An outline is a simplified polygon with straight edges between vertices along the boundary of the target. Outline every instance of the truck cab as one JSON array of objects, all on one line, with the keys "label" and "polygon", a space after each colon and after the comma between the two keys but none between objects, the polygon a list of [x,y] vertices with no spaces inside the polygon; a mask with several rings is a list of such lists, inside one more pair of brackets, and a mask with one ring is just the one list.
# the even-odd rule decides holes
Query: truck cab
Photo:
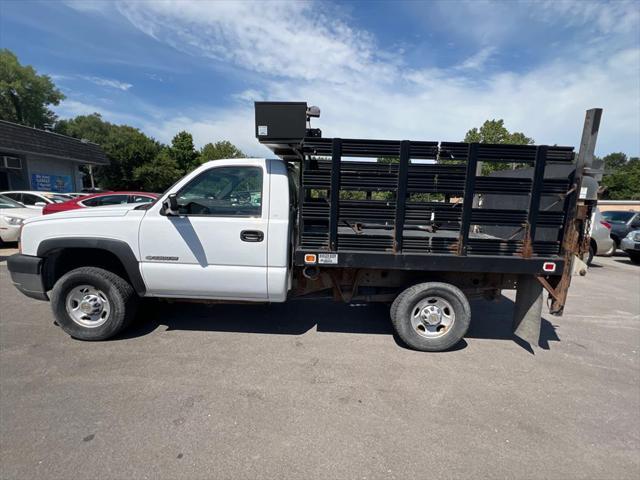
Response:
[{"label": "truck cab", "polygon": [[[173,186],[160,201],[150,207],[140,222],[139,245],[140,268],[149,296],[227,299],[231,300],[280,302],[285,300],[290,279],[287,267],[290,254],[290,228],[289,185],[286,166],[281,160],[250,159],[210,161]],[[169,197],[175,204],[173,210],[167,202]]]},{"label": "truck cab", "polygon": [[[115,253],[121,263],[130,265],[134,261],[137,268],[130,268],[131,276],[138,277],[144,296],[159,297],[269,302],[281,302],[285,300],[291,280],[287,266],[290,255],[290,196],[286,165],[280,160],[246,158],[212,161],[204,164],[176,183],[156,202],[132,208],[99,207],[89,210],[76,210],[39,218],[22,228],[21,255],[41,258],[71,248],[76,249],[78,258],[99,244],[108,247],[106,252]],[[39,298],[46,297],[46,284],[28,287],[18,283],[23,292]],[[175,204],[175,210],[170,209],[169,197]]]}]

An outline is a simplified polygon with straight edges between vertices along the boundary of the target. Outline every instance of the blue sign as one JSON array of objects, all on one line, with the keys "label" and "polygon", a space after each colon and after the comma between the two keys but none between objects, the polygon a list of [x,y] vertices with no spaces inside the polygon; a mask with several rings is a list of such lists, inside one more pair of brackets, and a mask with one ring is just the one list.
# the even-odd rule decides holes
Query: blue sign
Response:
[{"label": "blue sign", "polygon": [[31,175],[31,188],[38,191],[59,192],[63,193],[72,191],[72,180],[71,176],[52,175],[35,173]]}]

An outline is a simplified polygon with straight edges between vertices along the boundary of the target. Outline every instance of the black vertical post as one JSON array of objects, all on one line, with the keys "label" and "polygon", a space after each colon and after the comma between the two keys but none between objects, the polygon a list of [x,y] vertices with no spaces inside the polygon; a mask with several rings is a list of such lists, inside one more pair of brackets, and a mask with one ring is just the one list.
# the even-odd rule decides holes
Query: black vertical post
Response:
[{"label": "black vertical post", "polygon": [[330,194],[330,208],[329,231],[329,249],[333,251],[337,250],[338,244],[337,240],[338,236],[338,221],[339,209],[340,187],[340,174],[342,150],[342,140],[339,138],[332,138],[332,164],[331,171]]},{"label": "black vertical post", "polygon": [[540,207],[540,201],[542,193],[548,146],[541,145],[537,147],[536,154],[530,199],[528,213],[529,238],[532,246],[535,239],[536,227],[538,215]]},{"label": "black vertical post", "polygon": [[461,223],[458,246],[458,255],[466,255],[473,205],[473,201],[475,194],[475,190],[477,163],[479,143],[470,143],[468,149],[468,155],[466,172],[465,187],[463,194],[463,208],[461,216]]},{"label": "black vertical post", "polygon": [[405,140],[400,142],[400,150],[396,196],[394,240],[394,252],[398,253],[401,252],[403,243],[403,235],[405,216],[405,210],[407,193],[408,171],[410,156],[410,142]]}]

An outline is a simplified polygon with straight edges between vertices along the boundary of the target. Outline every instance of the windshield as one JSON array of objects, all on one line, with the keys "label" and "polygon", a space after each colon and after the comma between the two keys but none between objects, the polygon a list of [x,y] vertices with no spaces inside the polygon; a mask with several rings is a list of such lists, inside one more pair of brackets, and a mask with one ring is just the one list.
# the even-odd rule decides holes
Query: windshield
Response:
[{"label": "windshield", "polygon": [[611,222],[620,223],[625,223],[629,221],[633,216],[634,212],[611,211],[607,211],[602,213],[603,217],[607,220]]},{"label": "windshield", "polygon": [[23,205],[5,196],[1,195],[0,196],[0,208],[25,208]]},{"label": "windshield", "polygon": [[55,203],[62,203],[73,199],[72,197],[65,195],[46,195],[46,199],[47,198]]}]

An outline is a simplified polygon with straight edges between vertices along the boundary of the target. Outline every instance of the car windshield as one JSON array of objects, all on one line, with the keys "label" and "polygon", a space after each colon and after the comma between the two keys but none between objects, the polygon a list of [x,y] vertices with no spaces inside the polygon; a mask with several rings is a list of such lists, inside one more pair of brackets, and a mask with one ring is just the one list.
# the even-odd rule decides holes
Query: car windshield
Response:
[{"label": "car windshield", "polygon": [[610,211],[606,212],[601,213],[605,219],[611,222],[620,223],[625,223],[629,221],[633,216],[634,212]]},{"label": "car windshield", "polygon": [[1,195],[0,196],[0,208],[23,208],[25,207],[21,204],[5,196]]},{"label": "car windshield", "polygon": [[55,203],[62,203],[74,199],[70,196],[66,195],[46,195],[46,199],[47,198]]}]

